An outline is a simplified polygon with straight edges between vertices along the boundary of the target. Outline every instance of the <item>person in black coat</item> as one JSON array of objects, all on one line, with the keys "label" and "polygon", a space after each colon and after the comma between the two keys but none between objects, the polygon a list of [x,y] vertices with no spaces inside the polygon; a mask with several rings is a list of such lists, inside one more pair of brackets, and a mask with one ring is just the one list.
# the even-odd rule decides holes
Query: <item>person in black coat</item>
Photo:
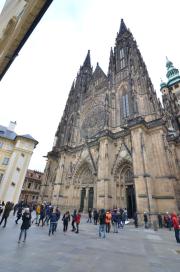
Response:
[{"label": "person in black coat", "polygon": [[30,208],[25,208],[25,210],[22,216],[22,222],[23,220],[21,227],[21,229],[19,237],[18,243],[20,243],[22,236],[23,232],[24,234],[24,238],[23,242],[27,241],[26,240],[27,235],[27,231],[31,225],[31,215],[29,209]]},{"label": "person in black coat", "polygon": [[148,216],[146,212],[144,212],[144,220],[145,228],[148,228]]},{"label": "person in black coat", "polygon": [[1,219],[0,224],[1,225],[4,220],[4,223],[3,228],[5,228],[7,223],[7,218],[8,218],[11,211],[13,207],[13,204],[12,203],[8,201],[5,206],[3,214]]},{"label": "person in black coat", "polygon": [[21,206],[18,208],[17,215],[17,219],[15,221],[16,224],[18,224],[18,222],[22,216],[22,212],[23,210]]}]

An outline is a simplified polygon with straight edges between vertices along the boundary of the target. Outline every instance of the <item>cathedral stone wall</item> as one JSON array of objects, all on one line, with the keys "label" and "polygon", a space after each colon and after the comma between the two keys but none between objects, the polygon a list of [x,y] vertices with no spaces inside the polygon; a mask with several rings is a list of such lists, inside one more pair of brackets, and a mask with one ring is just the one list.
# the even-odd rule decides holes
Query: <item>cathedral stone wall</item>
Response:
[{"label": "cathedral stone wall", "polygon": [[180,144],[178,130],[175,136],[169,137],[167,116],[157,97],[150,79],[144,62],[134,39],[122,20],[115,47],[111,49],[108,74],[105,75],[98,63],[94,71],[92,70],[89,50],[86,58],[77,75],[76,79],[72,85],[66,106],[55,136],[56,140],[52,150],[48,154],[48,158],[41,195],[43,201],[48,201],[65,209],[79,209],[86,212],[89,208],[103,208],[110,209],[114,207],[127,207],[129,218],[137,211],[140,217],[145,211],[153,216],[159,213],[178,211],[180,197],[179,190],[179,182]]}]

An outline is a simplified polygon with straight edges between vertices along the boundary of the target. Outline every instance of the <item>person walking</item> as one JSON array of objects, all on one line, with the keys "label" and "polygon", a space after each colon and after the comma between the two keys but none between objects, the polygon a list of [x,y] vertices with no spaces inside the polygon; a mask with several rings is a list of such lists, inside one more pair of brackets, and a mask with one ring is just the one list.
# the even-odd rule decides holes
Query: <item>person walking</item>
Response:
[{"label": "person walking", "polygon": [[102,234],[104,239],[105,237],[105,233],[106,219],[106,214],[104,209],[101,209],[99,215],[99,235],[100,239]]},{"label": "person walking", "polygon": [[158,220],[159,228],[163,228],[163,221],[162,216],[159,212],[158,216]]},{"label": "person walking", "polygon": [[68,224],[70,220],[70,215],[68,210],[63,216],[62,220],[63,222],[63,231],[64,233],[67,232],[68,226]]},{"label": "person walking", "polygon": [[144,212],[144,225],[147,230],[148,228],[148,216],[146,212]]},{"label": "person walking", "polygon": [[57,220],[55,227],[55,231],[56,231],[59,219],[60,219],[61,213],[58,207],[56,207],[55,212],[56,212]]},{"label": "person walking", "polygon": [[167,226],[169,230],[170,232],[172,228],[172,219],[170,215],[168,214],[167,222]]},{"label": "person walking", "polygon": [[98,220],[99,216],[99,214],[97,210],[98,209],[94,209],[93,213],[94,225],[97,225]]},{"label": "person walking", "polygon": [[179,243],[180,243],[180,228],[178,218],[175,212],[173,213],[172,214],[172,222],[175,234],[176,242]]},{"label": "person walking", "polygon": [[91,208],[89,208],[88,213],[88,218],[87,223],[90,222],[88,223],[92,223],[92,212]]},{"label": "person walking", "polygon": [[39,222],[38,223],[38,227],[40,224],[40,222],[42,222],[42,226],[41,224],[42,228],[44,224],[45,213],[45,209],[44,205],[41,205],[40,214]]},{"label": "person walking", "polygon": [[23,242],[27,241],[26,240],[27,234],[27,230],[30,228],[31,224],[31,215],[29,209],[30,208],[25,208],[24,212],[22,216],[22,222],[23,220],[21,227],[21,229],[19,237],[18,243],[20,243],[23,233],[24,233],[24,238]]},{"label": "person walking", "polygon": [[58,218],[57,216],[56,209],[53,209],[53,211],[50,215],[49,218],[50,222],[49,233],[49,237],[51,234],[52,232],[52,236],[56,230]]},{"label": "person walking", "polygon": [[41,208],[39,204],[38,204],[35,209],[36,213],[36,217],[32,220],[32,224],[33,224],[34,220],[36,225],[37,225],[39,221],[40,214]]},{"label": "person walking", "polygon": [[81,218],[81,215],[79,210],[75,217],[76,229],[75,233],[79,233],[79,226]]},{"label": "person walking", "polygon": [[76,223],[75,219],[76,221],[76,216],[77,212],[76,209],[75,209],[72,214],[71,216],[72,218],[72,231],[76,231],[76,228],[74,224]]},{"label": "person walking", "polygon": [[18,222],[22,216],[22,210],[23,212],[22,206],[19,206],[17,212],[17,217],[15,221],[16,224],[18,224]]},{"label": "person walking", "polygon": [[3,208],[4,208],[1,202],[0,203],[0,217],[3,212]]},{"label": "person walking", "polygon": [[117,209],[114,209],[113,213],[112,214],[112,220],[114,231],[112,232],[117,233],[118,233],[118,218]]},{"label": "person walking", "polygon": [[137,212],[134,212],[133,218],[134,220],[134,224],[137,229],[138,227],[138,219]]},{"label": "person walking", "polygon": [[106,221],[105,219],[106,227],[106,233],[109,233],[110,231],[111,226],[111,222],[112,216],[110,211],[108,210],[106,213]]},{"label": "person walking", "polygon": [[13,204],[12,203],[8,201],[5,206],[3,214],[1,219],[0,224],[1,225],[4,220],[4,223],[3,228],[5,228],[7,223],[7,220],[11,211],[13,207]]}]

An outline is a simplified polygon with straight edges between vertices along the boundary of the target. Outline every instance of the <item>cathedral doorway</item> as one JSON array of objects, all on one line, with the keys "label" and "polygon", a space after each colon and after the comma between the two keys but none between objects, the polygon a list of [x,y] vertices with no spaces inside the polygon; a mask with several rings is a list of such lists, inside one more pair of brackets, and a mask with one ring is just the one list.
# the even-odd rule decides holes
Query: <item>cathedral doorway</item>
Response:
[{"label": "cathedral doorway", "polygon": [[95,184],[94,181],[94,176],[90,167],[88,163],[84,163],[80,168],[77,173],[76,180],[80,186],[79,185],[80,191],[80,198],[79,207],[81,212],[84,211],[89,211],[87,210],[94,207],[95,198],[94,200],[94,197]]},{"label": "cathedral doorway", "polygon": [[132,218],[134,214],[135,211],[136,213],[136,200],[134,183],[132,167],[130,163],[128,162],[124,162],[123,164],[119,165],[118,169],[116,171],[115,181],[116,183],[116,202],[115,206],[116,206],[119,208],[127,208],[128,218]]},{"label": "cathedral doorway", "polygon": [[135,194],[134,186],[132,185],[130,185],[126,187],[126,192],[127,208],[128,218],[132,218],[134,213],[136,210]]},{"label": "cathedral doorway", "polygon": [[80,205],[80,211],[82,212],[84,208],[84,202],[86,194],[86,190],[87,189],[83,188],[81,190]]}]

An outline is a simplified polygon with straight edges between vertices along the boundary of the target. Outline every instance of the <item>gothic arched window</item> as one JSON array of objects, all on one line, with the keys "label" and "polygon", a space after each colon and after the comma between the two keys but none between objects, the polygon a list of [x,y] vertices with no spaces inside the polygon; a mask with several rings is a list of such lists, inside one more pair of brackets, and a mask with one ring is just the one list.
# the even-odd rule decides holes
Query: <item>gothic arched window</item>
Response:
[{"label": "gothic arched window", "polygon": [[122,96],[123,110],[123,117],[128,117],[130,113],[129,112],[129,107],[128,94],[126,94]]},{"label": "gothic arched window", "polygon": [[133,181],[133,174],[131,170],[129,168],[125,173],[124,177],[125,183],[132,183]]},{"label": "gothic arched window", "polygon": [[122,47],[119,52],[120,62],[120,69],[123,69],[125,66],[125,57],[124,50]]}]

